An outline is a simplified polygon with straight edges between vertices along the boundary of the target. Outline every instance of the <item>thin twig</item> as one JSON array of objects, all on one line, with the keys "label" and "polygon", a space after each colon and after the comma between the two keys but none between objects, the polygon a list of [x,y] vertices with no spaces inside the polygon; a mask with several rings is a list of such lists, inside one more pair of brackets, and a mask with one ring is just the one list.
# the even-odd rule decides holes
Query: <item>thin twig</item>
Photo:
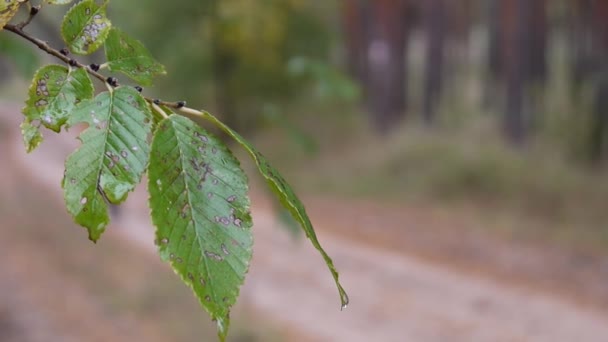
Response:
[{"label": "thin twig", "polygon": [[41,5],[32,6],[30,2],[26,2],[26,3],[29,13],[28,18],[24,21],[16,25],[19,29],[23,29],[25,27],[30,24],[33,19],[40,10],[41,9]]},{"label": "thin twig", "polygon": [[[48,43],[37,38],[24,31],[19,25],[6,24],[3,29],[14,33],[37,46],[41,50],[71,66],[85,69],[90,75],[107,84],[108,77],[105,76],[77,60],[69,57],[63,54],[58,50],[51,47]],[[144,98],[148,103],[162,105],[171,108],[177,109],[181,108],[180,102],[168,102],[144,96]]]},{"label": "thin twig", "polygon": [[45,52],[71,66],[86,69],[88,73],[103,82],[106,82],[106,77],[97,72],[94,71],[88,67],[78,61],[64,55],[59,51],[49,46],[48,43],[32,36],[24,31],[16,25],[7,24],[4,27],[5,30],[12,32],[18,35],[32,43]]}]

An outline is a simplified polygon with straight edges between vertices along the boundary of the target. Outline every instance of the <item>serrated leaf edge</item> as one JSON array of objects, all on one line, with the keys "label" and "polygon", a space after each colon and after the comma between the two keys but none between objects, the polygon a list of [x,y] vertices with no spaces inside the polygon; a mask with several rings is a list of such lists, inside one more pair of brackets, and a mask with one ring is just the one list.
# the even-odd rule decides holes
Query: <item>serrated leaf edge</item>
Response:
[{"label": "serrated leaf edge", "polygon": [[[119,34],[123,34],[142,47],[149,55],[149,56],[136,55],[129,57],[122,58],[110,60],[109,58],[106,43],[107,45],[107,38],[105,42],[104,41],[105,54],[107,62],[108,70],[120,72],[130,78],[134,81],[140,83],[145,86],[152,84],[151,78],[158,75],[165,75],[167,74],[165,66],[156,60],[149,50],[145,46],[142,42],[136,39],[126,35],[127,34],[120,29],[113,27],[109,31],[108,36],[114,31]],[[137,60],[141,58],[148,58],[153,62],[154,66],[159,67],[161,70],[152,74],[149,80],[143,80],[134,73],[119,69],[113,69],[113,63],[122,62],[130,59]]]},{"label": "serrated leaf edge", "polygon": [[[229,331],[231,306],[234,305],[239,297],[241,288],[244,284],[246,276],[249,272],[251,261],[250,259],[243,274],[242,280],[235,289],[234,294],[235,302],[228,308],[226,317],[219,317],[213,314],[205,305],[204,298],[200,298],[198,297],[194,288],[192,280],[188,279],[185,275],[180,274],[175,266],[174,260],[162,260],[168,262],[175,274],[179,276],[183,283],[190,288],[202,307],[216,323],[218,330],[218,336],[221,342],[224,342]],[[229,154],[233,156],[239,167],[243,172],[247,186],[247,193],[249,193],[248,179],[246,173],[242,170],[240,161],[233,153],[226,144],[225,147]],[[172,114],[170,116],[162,120],[157,124],[153,134],[155,138],[157,132],[165,121],[170,121],[172,126],[174,125],[170,118],[180,115]],[[152,222],[155,228],[155,240],[158,241],[160,240],[158,224],[152,218]],[[253,256],[254,237],[251,233],[251,244],[245,249]],[[151,195],[148,190],[148,207],[152,209],[151,200]],[[188,196],[188,202],[192,211],[192,204],[189,193]],[[211,134],[202,127],[194,122],[197,125],[207,134]],[[148,176],[148,186],[150,186],[152,179]],[[251,210],[251,203],[249,202],[246,209]],[[160,255],[161,246],[159,245],[157,249]],[[208,262],[206,258],[203,258],[204,262]],[[208,265],[205,269],[209,270]],[[152,154],[153,150],[151,149],[150,153]],[[184,168],[182,160],[182,169]],[[253,226],[253,218],[252,220],[252,228]]]},{"label": "serrated leaf edge", "polygon": [[[334,264],[332,259],[325,251],[321,245],[317,237],[304,206],[302,205],[303,214],[295,205],[285,200],[279,197],[280,202],[284,205],[299,223],[308,238],[323,258],[334,280],[340,296],[342,310],[347,307],[350,301],[348,295],[342,286],[339,280],[339,274]],[[248,141],[210,113],[205,111],[198,111],[187,109],[184,112],[204,117],[234,139],[238,143],[245,149],[254,161],[259,170],[262,167],[260,157],[266,158],[261,153],[254,149]],[[277,193],[287,196],[284,192],[279,189],[279,185],[275,179],[259,172],[266,180],[268,185]],[[301,204],[301,202],[294,192],[294,196]]]}]

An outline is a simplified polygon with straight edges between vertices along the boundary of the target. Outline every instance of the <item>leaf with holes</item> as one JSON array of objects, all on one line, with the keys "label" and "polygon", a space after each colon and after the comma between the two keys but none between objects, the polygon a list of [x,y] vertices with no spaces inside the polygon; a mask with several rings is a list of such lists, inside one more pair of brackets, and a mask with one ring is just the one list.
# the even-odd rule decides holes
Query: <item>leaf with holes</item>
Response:
[{"label": "leaf with holes", "polygon": [[3,29],[4,25],[8,23],[18,11],[19,7],[25,0],[0,0],[0,31]]},{"label": "leaf with holes", "polygon": [[104,42],[111,28],[111,22],[106,16],[106,10],[107,0],[101,5],[97,5],[94,0],[85,0],[72,7],[67,13],[63,20],[61,30],[61,34],[69,49],[74,53],[84,55],[92,53],[98,49]]},{"label": "leaf with holes", "polygon": [[23,138],[24,144],[26,148],[27,153],[29,153],[36,149],[42,142],[43,138],[37,126],[32,125],[30,121],[26,119],[20,126]]},{"label": "leaf with holes", "polygon": [[158,75],[166,73],[164,66],[156,61],[142,43],[130,37],[120,30],[113,28],[105,42],[105,50],[107,61],[107,65],[110,71],[117,71],[121,72],[142,85],[151,85],[154,77]]},{"label": "leaf with holes", "polygon": [[203,112],[204,116],[239,143],[251,156],[255,162],[259,171],[266,180],[269,187],[277,196],[283,206],[290,212],[294,219],[298,222],[313,245],[321,254],[327,265],[334,279],[340,295],[342,308],[346,307],[349,303],[349,299],[347,294],[339,282],[339,276],[332,260],[322,247],[319,242],[311,222],[302,203],[296,195],[290,185],[284,179],[275,168],[270,165],[267,159],[239,134],[209,113]]},{"label": "leaf with holes", "polygon": [[178,115],[172,115],[159,124],[153,140],[150,160],[148,189],[150,194],[149,203],[153,222],[156,227],[156,239],[162,259],[171,262],[172,267],[193,290],[203,306],[217,323],[220,340],[224,340],[228,331],[230,307],[235,303],[252,255],[252,241],[247,179],[237,160],[223,143],[189,119]]},{"label": "leaf with holes", "polygon": [[73,215],[76,222],[88,229],[90,239],[94,241],[98,240],[109,221],[106,201],[115,204],[121,203],[140,181],[146,168],[149,157],[148,135],[151,131],[151,114],[148,105],[140,94],[132,87],[118,87],[111,93],[105,92],[98,95],[95,99],[87,101],[76,107],[68,122],[70,126],[83,122],[89,126],[79,137],[82,143],[79,149],[68,157],[63,183],[65,201],[69,212]]},{"label": "leaf with holes", "polygon": [[39,121],[46,127],[58,133],[66,122],[75,105],[94,96],[94,87],[86,71],[80,68],[69,70],[66,67],[57,65],[48,65],[38,70],[29,89],[29,97],[26,102],[26,107],[22,110],[28,121]]}]

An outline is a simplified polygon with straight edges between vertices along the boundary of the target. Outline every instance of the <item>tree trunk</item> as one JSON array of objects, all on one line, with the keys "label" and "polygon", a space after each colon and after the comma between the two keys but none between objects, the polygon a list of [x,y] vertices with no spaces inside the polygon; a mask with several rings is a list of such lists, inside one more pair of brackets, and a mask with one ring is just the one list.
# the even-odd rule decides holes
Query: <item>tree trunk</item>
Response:
[{"label": "tree trunk", "polygon": [[593,21],[592,22],[591,0],[576,0],[571,5],[571,13],[573,13],[571,19],[571,45],[570,49],[572,52],[571,62],[572,78],[575,91],[573,95],[578,94],[578,91],[589,73],[589,68],[591,52],[591,42]]},{"label": "tree trunk", "polygon": [[440,101],[443,76],[444,52],[447,20],[446,5],[445,0],[427,0],[425,11],[425,20],[427,35],[426,67],[425,76],[425,84],[423,98],[423,116],[426,124],[431,126],[435,120],[436,112]]},{"label": "tree trunk", "polygon": [[542,84],[546,81],[547,73],[547,63],[546,59],[547,41],[547,5],[546,0],[529,0],[530,14],[528,17],[529,21],[526,25],[528,29],[529,36],[529,45],[527,49],[529,52],[529,73],[530,81],[534,83]]},{"label": "tree trunk", "polygon": [[366,48],[366,87],[372,126],[381,134],[387,133],[403,117],[406,107],[406,22],[405,18],[406,10],[406,0],[377,0],[369,2],[369,23]]},{"label": "tree trunk", "polygon": [[233,93],[231,82],[233,82],[234,74],[236,67],[236,56],[225,46],[220,33],[221,20],[218,14],[219,8],[219,0],[212,0],[207,5],[207,18],[212,24],[209,26],[211,31],[211,42],[210,46],[211,50],[212,75],[214,83],[214,94],[216,109],[218,114],[227,125],[238,131],[242,131],[242,124],[238,119],[238,115],[236,107],[234,104],[236,96]]},{"label": "tree trunk", "polygon": [[504,57],[503,62],[506,63],[506,83],[507,93],[504,123],[504,129],[508,140],[513,144],[518,146],[524,143],[526,136],[526,130],[524,116],[524,109],[525,99],[524,94],[526,81],[529,76],[529,58],[527,58],[526,49],[529,45],[529,29],[528,25],[530,12],[528,6],[530,0],[505,0],[503,11],[504,29],[504,40],[505,48],[503,52]]},{"label": "tree trunk", "polygon": [[503,21],[501,15],[501,0],[487,0],[487,11],[489,36],[488,49],[488,70],[493,81],[495,82],[500,79],[503,73],[502,61],[503,51],[502,53],[504,34],[502,31],[503,27]]},{"label": "tree trunk", "polygon": [[592,28],[591,32],[592,36],[593,76],[593,81],[595,81],[596,95],[596,99],[594,109],[594,118],[590,136],[591,140],[591,144],[590,148],[592,160],[596,162],[605,159],[608,153],[608,2],[604,1],[594,1],[591,8],[593,15]]},{"label": "tree trunk", "polygon": [[361,83],[365,83],[365,72],[366,68],[365,51],[365,40],[367,27],[366,18],[366,5],[363,0],[344,0],[342,3],[342,28],[345,44],[346,59],[350,74],[354,77]]},{"label": "tree trunk", "polygon": [[596,88],[594,111],[590,135],[590,146],[589,146],[591,161],[598,162],[605,158],[608,147],[608,74],[604,74],[602,78],[599,82]]}]

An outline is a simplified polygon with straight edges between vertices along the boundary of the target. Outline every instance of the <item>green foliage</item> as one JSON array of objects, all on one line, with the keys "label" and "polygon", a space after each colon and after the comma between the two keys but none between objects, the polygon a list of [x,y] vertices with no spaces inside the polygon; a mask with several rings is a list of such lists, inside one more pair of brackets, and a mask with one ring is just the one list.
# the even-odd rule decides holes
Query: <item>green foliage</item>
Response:
[{"label": "green foliage", "polygon": [[315,82],[315,95],[321,99],[338,99],[349,102],[357,100],[360,96],[361,91],[354,82],[341,73],[326,63],[312,60],[302,57],[297,57],[289,61],[287,68],[290,75],[294,77],[309,79]]},{"label": "green foliage", "polygon": [[[28,153],[42,143],[41,126],[59,133],[64,126],[87,125],[80,136],[81,146],[67,158],[62,186],[67,209],[77,223],[86,228],[91,241],[98,241],[109,222],[108,204],[121,204],[148,171],[151,216],[156,229],[156,240],[161,258],[171,263],[174,270],[193,291],[204,308],[217,323],[220,340],[224,341],[228,333],[230,309],[235,303],[252,255],[252,220],[250,216],[247,178],[238,161],[223,142],[180,113],[207,119],[241,144],[252,157],[272,191],[301,227],[325,260],[337,285],[343,307],[348,304],[348,298],[338,280],[338,274],[331,259],[320,245],[303,205],[283,178],[256,149],[240,135],[210,114],[185,107],[185,102],[169,103],[144,97],[139,87],[118,86],[116,79],[100,75],[96,66],[87,67],[22,30],[38,11],[33,11],[27,22],[4,26],[70,66],[48,65],[40,69],[34,77],[23,112],[25,119],[20,128]],[[107,0],[100,5],[92,0],[84,0],[73,6],[66,15],[61,26],[61,34],[69,50],[77,54],[89,55],[104,45],[107,62],[100,65],[112,71],[122,72],[140,84],[150,85],[154,77],[165,72],[164,67],[155,60],[142,43],[113,28],[106,14]],[[1,20],[9,21],[17,10],[20,2],[10,1],[0,3]],[[266,31],[274,23],[263,21],[263,40],[278,41],[272,30]],[[102,81],[107,90],[93,98],[95,91],[90,75]],[[254,25],[243,31],[237,24],[235,33],[238,41],[253,32]],[[264,62],[268,51],[258,51],[253,62]],[[47,4],[66,4],[72,1],[46,0]],[[219,44],[229,46],[229,40]]]},{"label": "green foliage", "polygon": [[251,258],[253,241],[251,230],[252,222],[249,210],[247,178],[236,159],[222,142],[189,119],[178,115],[172,115],[159,124],[152,146],[148,184],[152,220],[157,228],[156,239],[163,260],[170,261],[173,268],[194,291],[199,300],[217,323],[220,335],[225,339],[228,329],[230,308],[235,302]]},{"label": "green foliage", "polygon": [[[237,0],[226,1],[210,0],[197,1],[185,0],[164,1],[152,0],[149,5],[155,10],[140,11],[138,2],[126,1],[113,3],[117,16],[122,17],[131,30],[142,32],[140,37],[157,57],[162,60],[170,72],[159,86],[164,95],[189,98],[194,107],[212,107],[222,112],[220,116],[230,124],[236,123],[239,130],[255,130],[263,119],[264,107],[270,104],[281,106],[293,100],[310,86],[308,80],[292,77],[288,69],[289,61],[300,56],[312,60],[328,60],[330,36],[328,24],[320,20],[316,11],[317,3],[295,0],[277,0],[259,1]],[[174,54],[175,49],[184,50],[184,54]],[[175,24],[175,18],[180,18],[179,26]],[[135,11],[139,12],[137,16],[130,15]]]}]

